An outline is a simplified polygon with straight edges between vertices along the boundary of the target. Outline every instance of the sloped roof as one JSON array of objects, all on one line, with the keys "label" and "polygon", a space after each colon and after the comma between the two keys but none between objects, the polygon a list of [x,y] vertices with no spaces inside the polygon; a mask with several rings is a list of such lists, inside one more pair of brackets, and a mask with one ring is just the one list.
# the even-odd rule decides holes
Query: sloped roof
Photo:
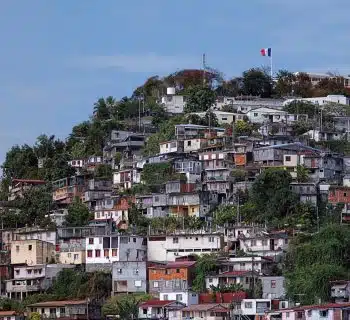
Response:
[{"label": "sloped roof", "polygon": [[175,300],[159,300],[155,299],[153,300],[149,300],[139,305],[140,308],[157,307],[165,307],[174,303],[180,303]]},{"label": "sloped roof", "polygon": [[221,304],[215,303],[212,303],[208,304],[196,304],[188,306],[182,309],[182,311],[207,311],[212,310],[216,312],[229,312],[229,304]]},{"label": "sloped roof", "polygon": [[59,307],[69,305],[79,305],[86,304],[87,302],[87,300],[64,300],[62,301],[49,301],[41,302],[29,305],[29,307]]}]

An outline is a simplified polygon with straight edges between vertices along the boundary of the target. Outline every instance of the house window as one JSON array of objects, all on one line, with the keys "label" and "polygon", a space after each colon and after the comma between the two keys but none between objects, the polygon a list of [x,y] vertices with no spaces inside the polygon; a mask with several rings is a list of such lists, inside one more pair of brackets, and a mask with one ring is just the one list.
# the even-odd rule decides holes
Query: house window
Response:
[{"label": "house window", "polygon": [[137,287],[141,287],[142,285],[142,281],[140,280],[135,280],[134,282],[134,286]]},{"label": "house window", "polygon": [[28,250],[31,251],[32,251],[32,245],[28,245]]},{"label": "house window", "polygon": [[101,250],[100,249],[96,249],[95,252],[95,257],[100,257],[101,255]]},{"label": "house window", "polygon": [[68,258],[71,258],[71,253],[69,253],[67,254]]},{"label": "house window", "polygon": [[117,256],[117,249],[112,249],[112,255],[113,257]]},{"label": "house window", "polygon": [[180,273],[180,269],[176,269],[176,273]]},{"label": "house window", "polygon": [[245,302],[244,305],[246,309],[251,309],[252,307],[252,302]]},{"label": "house window", "polygon": [[276,280],[271,280],[271,288],[276,288]]},{"label": "house window", "polygon": [[32,274],[32,270],[30,269],[28,269],[27,272],[29,275]]},{"label": "house window", "polygon": [[79,256],[79,254],[74,254],[74,260],[78,260]]},{"label": "house window", "polygon": [[289,318],[290,314],[289,312],[286,312],[286,318]]},{"label": "house window", "polygon": [[254,113],[254,117],[258,117],[258,113]]},{"label": "house window", "polygon": [[87,252],[87,256],[91,258],[92,256],[92,250],[88,250]]},{"label": "house window", "polygon": [[147,315],[147,309],[143,309],[143,314],[146,315]]},{"label": "house window", "polygon": [[159,286],[159,283],[156,281],[153,282],[153,287],[156,288],[160,287]]},{"label": "house window", "polygon": [[256,240],[251,240],[251,246],[256,246]]},{"label": "house window", "polygon": [[191,141],[187,141],[187,146],[191,146]]},{"label": "house window", "polygon": [[266,240],[262,240],[262,244],[263,246],[267,246],[268,245],[268,241],[265,239]]},{"label": "house window", "polygon": [[136,243],[136,238],[133,238],[133,242]]},{"label": "house window", "polygon": [[120,268],[118,268],[117,271],[118,274],[122,274],[122,269]]},{"label": "house window", "polygon": [[299,319],[303,318],[303,312],[297,312],[297,318]]},{"label": "house window", "polygon": [[285,159],[286,162],[290,162],[291,160],[291,156],[286,156]]},{"label": "house window", "polygon": [[139,269],[134,269],[134,274],[137,275],[139,274]]},{"label": "house window", "polygon": [[50,311],[50,315],[56,315],[56,308],[50,308],[49,313]]},{"label": "house window", "polygon": [[178,238],[173,238],[173,243],[175,244],[176,243],[177,245],[178,241]]},{"label": "house window", "polygon": [[93,238],[89,238],[89,244],[94,244],[94,239]]},{"label": "house window", "polygon": [[168,295],[166,294],[164,295],[163,296],[163,300],[169,300]]},{"label": "house window", "polygon": [[176,301],[182,301],[182,294],[176,294]]},{"label": "house window", "polygon": [[198,241],[198,237],[196,237],[195,240]]},{"label": "house window", "polygon": [[209,283],[212,283],[213,281],[213,279],[211,278],[209,278]]},{"label": "house window", "polygon": [[104,249],[104,257],[109,257],[109,249]]},{"label": "house window", "polygon": [[60,308],[60,316],[65,315],[65,308]]},{"label": "house window", "polygon": [[320,317],[324,318],[328,317],[328,310],[322,310],[319,312],[320,316]]},{"label": "house window", "polygon": [[344,197],[347,197],[347,193],[344,193]]},{"label": "house window", "polygon": [[18,245],[16,247],[16,252],[19,252],[19,248],[20,249]]},{"label": "house window", "polygon": [[228,118],[226,117],[222,117],[222,121],[227,121]]},{"label": "house window", "polygon": [[214,237],[209,237],[209,242],[214,242]]},{"label": "house window", "polygon": [[15,270],[17,276],[18,274],[19,276],[20,270],[16,269],[18,270]]}]

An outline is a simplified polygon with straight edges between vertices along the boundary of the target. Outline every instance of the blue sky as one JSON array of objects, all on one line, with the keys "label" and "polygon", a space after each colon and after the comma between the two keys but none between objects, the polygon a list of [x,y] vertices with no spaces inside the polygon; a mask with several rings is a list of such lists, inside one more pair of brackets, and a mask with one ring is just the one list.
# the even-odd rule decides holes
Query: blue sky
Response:
[{"label": "blue sky", "polygon": [[349,0],[150,0],[55,0],[3,0],[0,4],[0,37],[2,41],[0,53],[0,161],[4,159],[5,153],[13,144],[32,143],[40,133],[54,134],[59,137],[66,137],[73,125],[88,118],[92,111],[92,106],[97,97],[111,95],[119,98],[131,94],[134,88],[143,83],[146,78],[152,75],[164,75],[185,67],[200,68],[202,52],[206,52],[208,65],[219,69],[228,77],[238,75],[247,68],[267,64],[267,58],[261,57],[259,52],[261,48],[272,47],[274,69],[284,68],[293,71],[336,71],[342,74],[350,74],[349,50],[350,46],[350,21],[348,17],[350,10]]}]

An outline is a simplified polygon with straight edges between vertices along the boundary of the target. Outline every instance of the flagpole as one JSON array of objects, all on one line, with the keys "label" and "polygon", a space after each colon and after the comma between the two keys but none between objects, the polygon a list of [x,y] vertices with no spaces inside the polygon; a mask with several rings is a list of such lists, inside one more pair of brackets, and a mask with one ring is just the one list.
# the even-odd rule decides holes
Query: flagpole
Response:
[{"label": "flagpole", "polygon": [[270,72],[271,80],[273,80],[273,72],[272,57],[272,53],[271,51],[270,60]]}]

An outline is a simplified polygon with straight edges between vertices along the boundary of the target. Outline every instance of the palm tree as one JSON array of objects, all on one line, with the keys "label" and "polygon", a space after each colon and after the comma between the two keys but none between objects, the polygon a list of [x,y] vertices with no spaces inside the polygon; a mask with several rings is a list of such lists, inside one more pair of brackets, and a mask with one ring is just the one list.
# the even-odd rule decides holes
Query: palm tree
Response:
[{"label": "palm tree", "polygon": [[116,105],[116,100],[112,96],[108,96],[105,100],[105,98],[99,98],[97,102],[94,105],[94,115],[97,120],[101,120],[101,121],[110,119],[111,114],[114,109]]}]

